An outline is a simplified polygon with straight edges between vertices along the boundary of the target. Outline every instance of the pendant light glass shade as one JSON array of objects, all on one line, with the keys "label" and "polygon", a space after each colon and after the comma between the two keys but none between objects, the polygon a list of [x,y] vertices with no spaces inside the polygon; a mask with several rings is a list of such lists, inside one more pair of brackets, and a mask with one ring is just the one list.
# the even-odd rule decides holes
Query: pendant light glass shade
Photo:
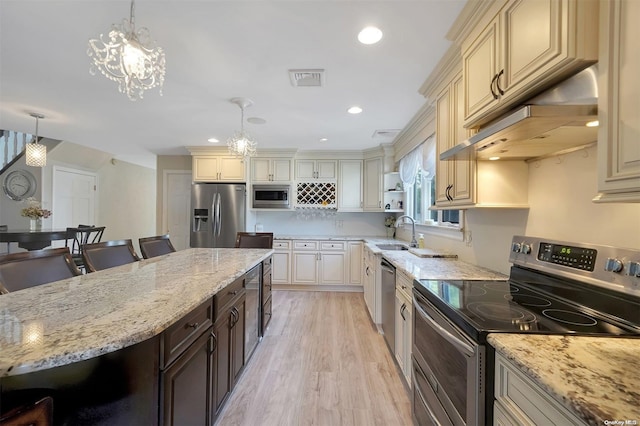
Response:
[{"label": "pendant light glass shade", "polygon": [[235,132],[233,136],[226,141],[229,149],[230,154],[236,157],[248,157],[256,155],[257,151],[256,149],[257,143],[244,129],[244,109],[254,103],[250,100],[245,98],[234,98],[229,101],[238,105],[241,110],[241,130]]},{"label": "pendant light glass shade", "polygon": [[126,94],[132,102],[143,98],[144,91],[159,86],[161,96],[165,73],[165,55],[162,47],[157,47],[151,37],[147,28],[135,29],[134,0],[131,3],[130,20],[124,19],[121,25],[114,24],[106,39],[102,33],[99,38],[89,40],[88,56],[93,60],[89,71],[94,76],[98,71],[107,78],[118,83],[119,91]]},{"label": "pendant light glass shade", "polygon": [[36,130],[34,138],[31,142],[26,145],[26,165],[31,166],[38,167],[42,167],[46,166],[46,146],[38,143],[38,120],[44,118],[44,116],[40,114],[34,113],[29,114],[36,119]]}]

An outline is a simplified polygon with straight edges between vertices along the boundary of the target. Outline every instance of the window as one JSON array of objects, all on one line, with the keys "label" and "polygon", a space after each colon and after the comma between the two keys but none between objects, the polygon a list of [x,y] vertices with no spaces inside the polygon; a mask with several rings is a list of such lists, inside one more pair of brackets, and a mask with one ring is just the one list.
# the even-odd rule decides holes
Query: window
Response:
[{"label": "window", "polygon": [[435,206],[436,194],[435,169],[435,138],[429,138],[423,146],[423,153],[422,164],[417,165],[418,171],[413,184],[407,195],[407,212],[415,219],[417,223],[434,225],[446,227],[459,228],[462,216],[460,210],[429,210],[430,207]]},{"label": "window", "polygon": [[439,225],[454,226],[459,226],[460,222],[460,210],[429,210],[430,207],[435,205],[435,176],[419,168],[414,185],[408,195],[408,213],[415,219],[417,223],[434,223]]}]

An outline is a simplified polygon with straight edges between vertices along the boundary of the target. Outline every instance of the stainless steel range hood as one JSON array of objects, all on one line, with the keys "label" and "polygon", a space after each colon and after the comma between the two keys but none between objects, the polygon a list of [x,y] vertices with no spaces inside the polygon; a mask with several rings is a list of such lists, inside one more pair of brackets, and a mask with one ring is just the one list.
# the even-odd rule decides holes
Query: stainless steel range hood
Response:
[{"label": "stainless steel range hood", "polygon": [[597,140],[597,127],[588,127],[587,124],[597,121],[597,65],[593,65],[529,101],[524,105],[481,128],[479,132],[456,146],[440,154],[440,160],[469,159],[468,155],[471,151],[477,159],[489,159],[497,156],[502,160],[526,160],[564,152],[593,143]]}]

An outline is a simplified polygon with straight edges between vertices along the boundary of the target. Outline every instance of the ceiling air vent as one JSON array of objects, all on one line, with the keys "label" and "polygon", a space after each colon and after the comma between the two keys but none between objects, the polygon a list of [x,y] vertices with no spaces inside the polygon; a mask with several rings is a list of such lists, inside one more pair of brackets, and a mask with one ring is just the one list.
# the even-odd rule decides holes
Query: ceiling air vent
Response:
[{"label": "ceiling air vent", "polygon": [[290,69],[289,73],[291,84],[295,87],[320,87],[324,85],[325,73],[324,69]]},{"label": "ceiling air vent", "polygon": [[375,130],[372,136],[372,138],[376,139],[377,138],[393,138],[399,134],[400,130],[401,129],[383,129],[379,130]]}]

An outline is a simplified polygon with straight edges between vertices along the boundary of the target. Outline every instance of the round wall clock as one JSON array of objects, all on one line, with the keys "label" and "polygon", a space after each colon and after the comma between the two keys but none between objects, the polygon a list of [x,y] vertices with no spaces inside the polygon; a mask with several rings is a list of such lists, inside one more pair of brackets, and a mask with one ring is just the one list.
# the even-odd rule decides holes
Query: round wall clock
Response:
[{"label": "round wall clock", "polygon": [[13,200],[20,201],[32,196],[35,193],[37,184],[34,176],[29,171],[23,170],[14,170],[6,175],[3,181],[3,190],[6,195]]}]

